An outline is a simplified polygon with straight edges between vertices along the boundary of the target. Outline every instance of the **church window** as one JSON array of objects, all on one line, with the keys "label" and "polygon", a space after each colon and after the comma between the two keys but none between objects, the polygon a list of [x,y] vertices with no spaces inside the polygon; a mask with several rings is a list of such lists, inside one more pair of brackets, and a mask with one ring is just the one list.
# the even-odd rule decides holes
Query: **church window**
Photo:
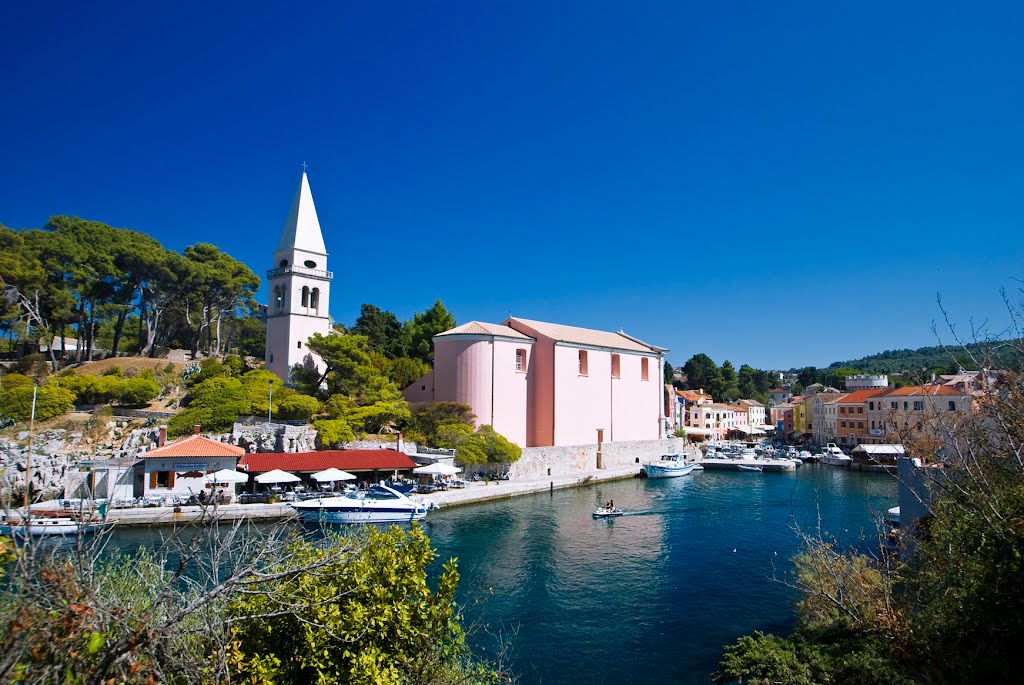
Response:
[{"label": "church window", "polygon": [[315,269],[317,266],[316,262],[315,262],[311,260],[306,260],[304,263],[305,267],[312,269]]},{"label": "church window", "polygon": [[620,379],[620,355],[616,354],[611,354],[611,377],[615,379]]},{"label": "church window", "polygon": [[302,348],[302,344],[301,340],[297,342],[297,346],[300,350]]},{"label": "church window", "polygon": [[309,297],[310,291],[308,287],[304,286],[301,292],[301,307],[309,307]]},{"label": "church window", "polygon": [[314,288],[311,292],[310,307],[317,310],[319,309],[319,288]]},{"label": "church window", "polygon": [[521,348],[516,350],[515,365],[515,369],[517,372],[521,372],[525,371],[526,363],[526,350]]},{"label": "church window", "polygon": [[579,376],[588,376],[588,364],[587,351],[583,350],[579,350]]},{"label": "church window", "polygon": [[649,381],[649,358],[641,358],[641,381]]}]

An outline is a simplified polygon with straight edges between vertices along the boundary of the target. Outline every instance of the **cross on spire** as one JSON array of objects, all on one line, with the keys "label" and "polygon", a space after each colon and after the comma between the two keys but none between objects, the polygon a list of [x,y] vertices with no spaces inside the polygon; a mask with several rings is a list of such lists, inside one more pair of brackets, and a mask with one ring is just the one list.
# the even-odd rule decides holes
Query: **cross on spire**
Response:
[{"label": "cross on spire", "polygon": [[307,163],[303,161],[302,164],[304,174],[307,171],[308,167]]}]

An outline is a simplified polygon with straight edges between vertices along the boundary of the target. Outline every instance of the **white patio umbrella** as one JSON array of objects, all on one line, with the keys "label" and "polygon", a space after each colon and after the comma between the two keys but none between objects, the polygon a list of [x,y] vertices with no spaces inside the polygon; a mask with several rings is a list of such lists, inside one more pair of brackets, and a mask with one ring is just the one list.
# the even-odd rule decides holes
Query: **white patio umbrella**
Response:
[{"label": "white patio umbrella", "polygon": [[412,469],[414,474],[433,475],[442,475],[447,476],[462,472],[462,468],[452,466],[438,462]]},{"label": "white patio umbrella", "polygon": [[206,475],[204,479],[207,484],[215,485],[219,485],[239,483],[244,483],[248,481],[250,475],[231,469],[223,469],[214,473]]},{"label": "white patio umbrella", "polygon": [[255,477],[255,481],[260,484],[298,482],[302,479],[296,475],[279,469],[277,469],[261,474]]},{"label": "white patio umbrella", "polygon": [[357,479],[357,476],[348,472],[333,467],[322,471],[312,474],[311,478],[319,482],[328,482],[354,480]]}]

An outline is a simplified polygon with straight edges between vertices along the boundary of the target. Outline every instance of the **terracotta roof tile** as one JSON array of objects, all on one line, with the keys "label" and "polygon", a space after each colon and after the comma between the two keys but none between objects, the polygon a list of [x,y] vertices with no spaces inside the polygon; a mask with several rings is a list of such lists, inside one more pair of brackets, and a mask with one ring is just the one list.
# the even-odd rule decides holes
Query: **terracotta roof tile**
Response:
[{"label": "terracotta roof tile", "polygon": [[862,403],[873,397],[883,394],[879,389],[863,389],[849,393],[839,400],[839,403],[844,404],[849,404]]},{"label": "terracotta roof tile", "polygon": [[891,391],[887,396],[914,396],[918,395],[943,396],[965,396],[965,393],[948,386],[940,385],[928,386],[905,386]]},{"label": "terracotta roof tile", "polygon": [[214,440],[197,434],[193,434],[187,437],[148,451],[140,455],[145,458],[214,457],[240,457],[246,453],[243,448]]},{"label": "terracotta roof tile", "polygon": [[402,470],[414,468],[417,464],[407,455],[392,449],[380,449],[378,450],[329,450],[299,453],[262,453],[246,454],[239,462],[239,466],[245,467],[249,473],[261,473],[277,469],[295,473],[313,473],[332,467],[351,472],[377,470]]}]

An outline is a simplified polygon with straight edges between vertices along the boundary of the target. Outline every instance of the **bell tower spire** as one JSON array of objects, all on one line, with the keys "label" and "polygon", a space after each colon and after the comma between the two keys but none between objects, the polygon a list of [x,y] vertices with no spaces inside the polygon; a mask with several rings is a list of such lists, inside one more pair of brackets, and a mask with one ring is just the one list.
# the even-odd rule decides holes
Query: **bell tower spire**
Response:
[{"label": "bell tower spire", "polygon": [[297,364],[322,371],[324,367],[322,360],[306,348],[306,341],[315,333],[328,335],[332,327],[329,312],[329,289],[333,274],[327,270],[327,252],[307,175],[304,169],[274,255],[275,267],[267,272],[270,300],[267,312],[266,368],[288,382],[291,370]]}]

